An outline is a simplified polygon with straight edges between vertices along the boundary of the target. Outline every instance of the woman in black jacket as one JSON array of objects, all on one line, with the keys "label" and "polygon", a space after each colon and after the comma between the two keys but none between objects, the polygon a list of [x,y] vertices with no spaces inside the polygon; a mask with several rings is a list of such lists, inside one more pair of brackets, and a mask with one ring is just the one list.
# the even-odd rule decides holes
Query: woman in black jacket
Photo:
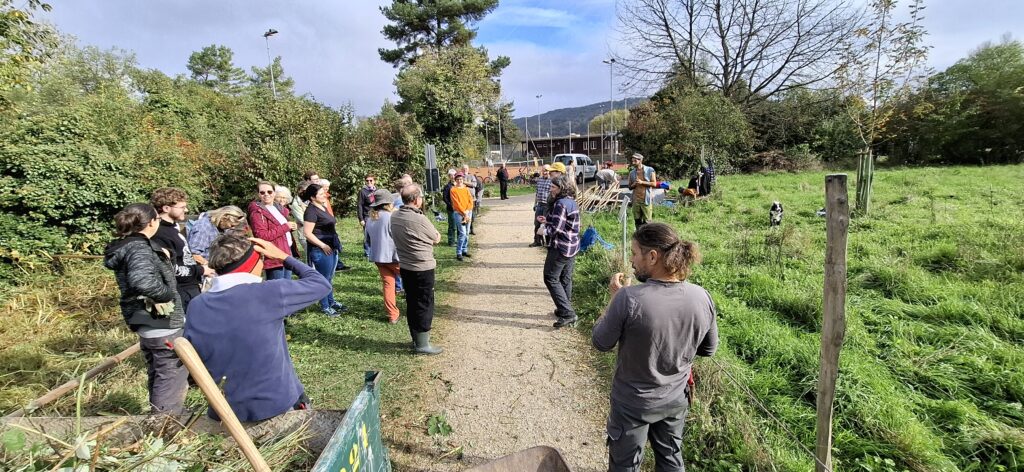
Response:
[{"label": "woman in black jacket", "polygon": [[176,287],[175,277],[168,251],[153,244],[151,240],[161,224],[155,209],[147,204],[131,204],[113,218],[118,238],[107,245],[103,265],[114,271],[121,294],[120,303],[122,314],[129,328],[139,335],[141,348],[147,361],[149,397],[153,413],[179,414],[184,412],[183,404],[187,388],[188,371],[165,343],[181,336],[184,323],[184,313]]}]

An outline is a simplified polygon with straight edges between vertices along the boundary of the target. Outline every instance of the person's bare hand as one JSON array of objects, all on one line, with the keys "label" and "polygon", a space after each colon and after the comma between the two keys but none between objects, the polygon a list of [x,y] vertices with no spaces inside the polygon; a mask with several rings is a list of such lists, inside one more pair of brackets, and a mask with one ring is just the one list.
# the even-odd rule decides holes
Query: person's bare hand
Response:
[{"label": "person's bare hand", "polygon": [[258,238],[248,238],[255,245],[254,250],[258,253],[268,258],[278,260],[284,260],[288,255],[272,243]]},{"label": "person's bare hand", "polygon": [[626,279],[625,285],[623,281],[624,274],[620,272],[614,274],[611,278],[609,284],[609,291],[610,295],[614,296],[617,291],[623,287],[629,285],[630,279]]},{"label": "person's bare hand", "polygon": [[333,249],[330,245],[324,244],[321,248],[322,251],[327,255],[332,255],[333,253]]},{"label": "person's bare hand", "polygon": [[215,271],[209,267],[204,265],[203,267],[203,271],[204,271],[203,275],[207,277],[213,277],[217,275]]},{"label": "person's bare hand", "polygon": [[290,221],[286,224],[289,226],[290,230],[295,230],[297,229],[297,225],[295,222],[291,221]]},{"label": "person's bare hand", "polygon": [[202,256],[198,254],[193,254],[193,257],[196,262],[201,265],[207,265],[208,261]]},{"label": "person's bare hand", "polygon": [[546,217],[544,216],[538,216],[537,219],[538,222],[542,223],[542,224],[546,222]]}]

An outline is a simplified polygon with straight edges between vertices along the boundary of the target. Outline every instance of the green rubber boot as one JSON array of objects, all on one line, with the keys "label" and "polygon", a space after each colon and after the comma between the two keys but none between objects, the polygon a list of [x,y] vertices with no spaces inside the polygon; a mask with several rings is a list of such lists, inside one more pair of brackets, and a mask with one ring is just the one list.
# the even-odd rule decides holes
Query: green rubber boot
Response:
[{"label": "green rubber boot", "polygon": [[421,333],[415,333],[414,336],[415,343],[414,352],[418,354],[434,355],[439,354],[444,350],[442,348],[433,346],[430,345],[430,332],[423,332]]}]

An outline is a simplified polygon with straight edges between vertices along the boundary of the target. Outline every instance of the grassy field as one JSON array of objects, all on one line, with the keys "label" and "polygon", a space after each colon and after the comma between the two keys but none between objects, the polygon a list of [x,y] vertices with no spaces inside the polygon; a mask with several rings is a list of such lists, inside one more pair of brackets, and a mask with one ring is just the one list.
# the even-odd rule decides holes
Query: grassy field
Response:
[{"label": "grassy field", "polygon": [[[105,357],[117,353],[138,340],[125,326],[117,306],[118,289],[112,273],[98,261],[69,262],[60,274],[53,274],[48,267],[27,268],[25,285],[0,288],[0,415],[14,410],[53,387],[78,376]],[[362,257],[362,238],[355,218],[345,218],[338,224],[344,247],[341,258],[354,269],[336,274],[334,281],[336,299],[350,307],[349,313],[336,318],[326,318],[315,305],[289,320],[287,330],[291,353],[298,373],[316,409],[346,409],[363,384],[363,371],[382,370],[382,415],[399,416],[402,406],[417,396],[415,376],[419,359],[410,353],[410,337],[404,318],[396,325],[386,323],[377,268]],[[141,354],[87,384],[77,399],[73,393],[34,414],[42,416],[74,416],[79,397],[83,415],[112,414],[141,414],[148,411],[145,365]],[[453,250],[442,245],[437,248],[438,268],[438,306],[451,294],[454,273]],[[207,404],[197,389],[191,389],[187,402],[196,411]],[[191,456],[194,460],[209,455],[209,451]],[[404,317],[404,297],[398,302]],[[5,465],[0,453],[0,470]],[[439,223],[443,235],[445,223]],[[10,466],[19,466],[16,459]]]},{"label": "grassy field", "polygon": [[[849,228],[847,327],[836,402],[834,451],[837,470],[890,471],[979,471],[1024,470],[1024,205],[1021,201],[1024,166],[886,170],[877,172],[872,214],[853,218]],[[675,225],[683,237],[700,242],[705,259],[691,279],[710,291],[718,307],[722,344],[715,361],[698,361],[698,403],[692,411],[685,442],[687,460],[694,470],[813,470],[813,457],[800,446],[813,450],[825,236],[824,219],[814,213],[824,206],[824,173],[721,176],[714,197],[687,207],[657,208],[654,219]],[[596,316],[607,301],[605,289],[608,274],[622,265],[620,251],[591,251],[579,257],[575,298],[589,318]],[[601,213],[586,217],[608,241],[618,242],[621,232],[613,215]],[[768,229],[768,208],[773,200],[782,201],[787,212],[780,228]],[[755,397],[785,426],[781,426],[758,406]]]}]

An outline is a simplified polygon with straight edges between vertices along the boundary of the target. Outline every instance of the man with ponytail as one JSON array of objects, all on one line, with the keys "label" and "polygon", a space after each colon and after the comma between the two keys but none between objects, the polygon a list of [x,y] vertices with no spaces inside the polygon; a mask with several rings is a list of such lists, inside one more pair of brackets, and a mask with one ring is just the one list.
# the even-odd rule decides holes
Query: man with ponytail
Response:
[{"label": "man with ponytail", "polygon": [[616,273],[608,286],[612,301],[593,327],[592,343],[600,351],[610,351],[618,344],[617,362],[611,394],[611,405],[607,426],[607,439],[609,450],[609,471],[639,471],[644,443],[650,439],[658,471],[684,471],[681,443],[689,399],[691,368],[695,356],[712,356],[717,349],[718,340],[715,305],[706,290],[686,280],[701,257],[696,243],[679,239],[672,227],[662,223],[649,223],[639,227],[633,236],[631,265],[640,284],[623,286],[623,273]]}]

